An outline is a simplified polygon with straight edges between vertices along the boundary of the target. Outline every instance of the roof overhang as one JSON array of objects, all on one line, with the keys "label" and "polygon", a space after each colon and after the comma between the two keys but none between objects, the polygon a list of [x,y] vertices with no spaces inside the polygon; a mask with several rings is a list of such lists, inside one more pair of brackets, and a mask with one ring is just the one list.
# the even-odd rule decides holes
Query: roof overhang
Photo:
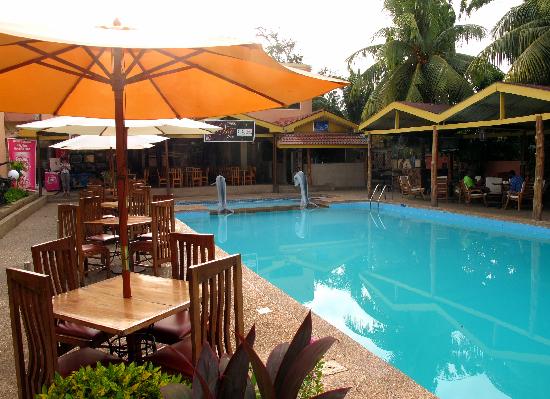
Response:
[{"label": "roof overhang", "polygon": [[[408,103],[402,102],[393,102],[364,122],[359,126],[359,130],[364,130],[368,128],[370,130],[378,130],[395,129],[407,127],[414,127],[426,125],[438,121],[439,117],[438,113],[430,111],[421,107],[421,104]],[[443,108],[434,104],[423,104],[422,106],[431,107],[439,111]]]},{"label": "roof overhang", "polygon": [[354,131],[358,131],[358,125],[348,120],[330,112],[325,110],[321,110],[308,116],[308,117],[298,120],[283,127],[285,132],[290,132],[299,127],[312,122],[319,119],[326,119],[347,127]]}]

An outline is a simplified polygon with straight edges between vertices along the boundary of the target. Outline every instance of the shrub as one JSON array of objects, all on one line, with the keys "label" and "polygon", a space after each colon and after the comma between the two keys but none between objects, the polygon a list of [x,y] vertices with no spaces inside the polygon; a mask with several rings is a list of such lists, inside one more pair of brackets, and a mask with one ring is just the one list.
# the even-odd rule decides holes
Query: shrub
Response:
[{"label": "shrub", "polygon": [[52,384],[49,388],[43,387],[42,393],[37,395],[37,399],[101,399],[105,398],[136,399],[148,398],[155,399],[161,399],[160,388],[168,384],[181,383],[181,376],[172,376],[161,372],[160,368],[156,368],[150,363],[138,366],[133,363],[127,364],[121,363],[119,364],[111,364],[106,367],[100,364],[93,368],[89,367],[82,368],[64,379],[57,373]]},{"label": "shrub", "polygon": [[[290,343],[282,343],[275,347],[269,356],[265,365],[253,348],[255,337],[254,325],[246,337],[239,337],[240,343],[232,357],[224,356],[219,359],[208,344],[203,347],[194,372],[192,388],[183,385],[173,384],[166,385],[161,390],[164,399],[181,399],[202,398],[223,399],[292,398],[341,399],[347,394],[349,387],[321,393],[322,389],[320,371],[323,364],[319,364],[323,356],[335,341],[331,336],[315,340],[311,340],[312,324],[310,311]],[[252,364],[253,374],[248,371]]]},{"label": "shrub", "polygon": [[17,201],[18,200],[28,196],[29,194],[26,190],[18,188],[12,187],[11,186],[4,194],[4,198],[7,203],[12,203]]}]

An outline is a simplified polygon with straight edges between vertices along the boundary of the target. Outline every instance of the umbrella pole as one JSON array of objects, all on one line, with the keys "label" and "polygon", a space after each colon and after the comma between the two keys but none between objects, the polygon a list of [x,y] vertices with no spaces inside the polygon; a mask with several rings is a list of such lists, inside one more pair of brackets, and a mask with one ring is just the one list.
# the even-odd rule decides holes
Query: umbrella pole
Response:
[{"label": "umbrella pole", "polygon": [[165,167],[166,179],[166,190],[167,194],[171,194],[170,170],[169,163],[168,144],[168,140],[164,140],[164,153],[166,165]]},{"label": "umbrella pole", "polygon": [[115,108],[116,144],[117,182],[118,199],[119,221],[119,230],[123,286],[123,298],[131,298],[131,293],[130,276],[128,256],[128,244],[129,244],[127,223],[128,219],[127,198],[128,181],[127,158],[127,131],[124,121],[124,93],[125,79],[122,72],[122,48],[113,48],[113,68],[112,87],[114,92]]}]

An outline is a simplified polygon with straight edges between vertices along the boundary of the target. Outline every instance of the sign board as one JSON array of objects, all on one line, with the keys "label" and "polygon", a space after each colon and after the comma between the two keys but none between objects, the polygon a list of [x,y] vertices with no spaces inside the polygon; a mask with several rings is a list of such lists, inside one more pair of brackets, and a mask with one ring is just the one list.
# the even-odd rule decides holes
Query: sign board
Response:
[{"label": "sign board", "polygon": [[253,142],[255,137],[255,122],[248,120],[205,120],[206,123],[218,126],[222,128],[222,130],[209,134],[204,135],[204,142]]},{"label": "sign board", "polygon": [[36,188],[36,140],[25,140],[23,139],[7,138],[8,146],[8,153],[10,161],[20,161],[25,164],[26,170],[22,171],[22,175],[18,181],[19,187],[35,190]]}]

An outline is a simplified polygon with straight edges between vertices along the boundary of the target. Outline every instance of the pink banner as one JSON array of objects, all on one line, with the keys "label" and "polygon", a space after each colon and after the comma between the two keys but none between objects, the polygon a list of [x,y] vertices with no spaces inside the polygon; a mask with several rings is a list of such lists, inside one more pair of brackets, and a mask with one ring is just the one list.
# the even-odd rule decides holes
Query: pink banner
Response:
[{"label": "pink banner", "polygon": [[19,181],[19,187],[35,190],[36,186],[36,140],[28,140],[8,138],[8,153],[10,161],[20,161],[24,163],[26,167],[26,171],[23,171]]}]

